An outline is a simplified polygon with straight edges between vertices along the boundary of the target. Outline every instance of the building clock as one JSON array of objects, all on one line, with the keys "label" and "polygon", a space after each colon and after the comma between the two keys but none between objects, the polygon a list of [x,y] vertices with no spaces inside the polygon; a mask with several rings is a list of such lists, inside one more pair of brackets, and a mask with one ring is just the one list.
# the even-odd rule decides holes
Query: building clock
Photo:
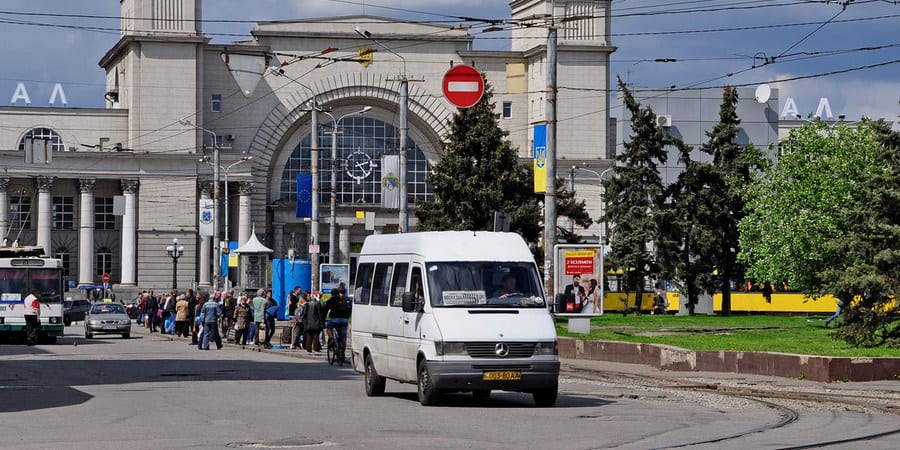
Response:
[{"label": "building clock", "polygon": [[344,170],[349,177],[356,181],[357,184],[361,184],[363,180],[371,176],[373,172],[377,167],[371,156],[370,156],[361,150],[356,150],[347,157],[344,162]]}]

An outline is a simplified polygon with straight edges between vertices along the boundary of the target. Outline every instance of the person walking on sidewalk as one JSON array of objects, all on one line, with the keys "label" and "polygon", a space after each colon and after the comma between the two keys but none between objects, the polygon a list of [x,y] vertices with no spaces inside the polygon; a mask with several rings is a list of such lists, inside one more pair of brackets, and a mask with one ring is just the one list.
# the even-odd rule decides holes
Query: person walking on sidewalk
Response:
[{"label": "person walking on sidewalk", "polygon": [[214,340],[218,349],[222,349],[222,342],[218,330],[218,321],[222,314],[221,306],[212,297],[201,307],[200,314],[201,322],[204,327],[201,345],[197,347],[203,350],[209,350],[209,346],[210,340]]},{"label": "person walking on sidewalk", "polygon": [[158,317],[157,317],[160,307],[158,299],[154,296],[151,290],[147,301],[147,320],[149,327],[150,333],[157,332],[156,327],[158,323]]},{"label": "person walking on sidewalk", "polygon": [[272,297],[272,293],[271,289],[267,289],[265,295],[264,315],[265,323],[265,338],[263,346],[267,349],[272,349],[271,340],[275,333],[276,329],[276,321],[278,309],[279,306],[276,300]]},{"label": "person walking on sidewalk", "polygon": [[248,302],[248,298],[244,296],[241,296],[240,303],[236,306],[234,314],[235,326],[235,343],[241,345],[242,350],[244,348],[247,342],[248,332],[253,319],[253,311]]},{"label": "person walking on sidewalk", "polygon": [[251,302],[254,315],[253,322],[250,329],[250,344],[259,346],[261,343],[258,336],[260,327],[264,317],[265,291],[264,289],[258,289],[256,297],[253,298]]},{"label": "person walking on sidewalk", "polygon": [[175,332],[178,337],[187,337],[189,334],[189,303],[184,295],[178,295],[175,310]]},{"label": "person walking on sidewalk", "polygon": [[319,301],[317,296],[312,296],[308,302],[304,305],[300,314],[303,316],[303,328],[305,336],[304,348],[309,353],[321,351],[321,345],[319,339],[319,333],[321,332],[324,322],[324,316],[321,303]]}]

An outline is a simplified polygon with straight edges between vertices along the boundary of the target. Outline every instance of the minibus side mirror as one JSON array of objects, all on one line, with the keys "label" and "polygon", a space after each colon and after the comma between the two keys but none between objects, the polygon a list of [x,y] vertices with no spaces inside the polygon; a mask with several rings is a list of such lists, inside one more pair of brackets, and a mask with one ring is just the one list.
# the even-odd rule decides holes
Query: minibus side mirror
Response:
[{"label": "minibus side mirror", "polygon": [[421,303],[417,302],[412,292],[404,292],[402,299],[402,310],[405,312],[418,312]]}]

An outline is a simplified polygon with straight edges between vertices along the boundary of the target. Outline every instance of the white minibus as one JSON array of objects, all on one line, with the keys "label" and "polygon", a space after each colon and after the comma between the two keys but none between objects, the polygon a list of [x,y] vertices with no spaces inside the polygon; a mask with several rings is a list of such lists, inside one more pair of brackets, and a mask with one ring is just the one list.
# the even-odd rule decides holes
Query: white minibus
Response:
[{"label": "white minibus", "polygon": [[477,399],[486,399],[493,390],[529,392],[538,406],[552,406],[557,400],[559,368],[556,328],[548,307],[533,255],[521,237],[513,233],[451,231],[368,236],[364,243],[357,265],[351,334],[354,369],[365,374],[366,393],[370,396],[383,395],[386,379],[417,384],[419,401],[425,406],[437,403],[442,393],[468,391]]}]

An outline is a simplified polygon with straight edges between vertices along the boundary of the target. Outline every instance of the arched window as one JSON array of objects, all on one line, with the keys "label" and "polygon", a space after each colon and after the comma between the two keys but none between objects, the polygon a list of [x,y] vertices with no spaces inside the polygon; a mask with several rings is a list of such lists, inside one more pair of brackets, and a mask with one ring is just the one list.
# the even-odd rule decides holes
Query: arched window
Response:
[{"label": "arched window", "polygon": [[20,141],[18,147],[19,150],[24,151],[26,139],[30,138],[37,139],[44,139],[49,140],[52,150],[58,152],[65,151],[65,146],[60,136],[53,130],[49,128],[34,128],[25,133],[25,134]]},{"label": "arched window", "polygon": [[[399,130],[387,123],[370,117],[349,117],[342,119],[337,144],[338,159],[336,167],[337,203],[380,204],[381,200],[383,157],[399,154]],[[425,183],[430,166],[424,154],[412,139],[408,139],[407,184],[409,202],[428,201],[432,198],[431,188]],[[294,149],[283,170],[279,200],[297,201],[296,174],[310,172],[310,135],[306,134]],[[331,131],[327,125],[320,129],[319,193],[321,205],[330,201],[331,141]]]}]

